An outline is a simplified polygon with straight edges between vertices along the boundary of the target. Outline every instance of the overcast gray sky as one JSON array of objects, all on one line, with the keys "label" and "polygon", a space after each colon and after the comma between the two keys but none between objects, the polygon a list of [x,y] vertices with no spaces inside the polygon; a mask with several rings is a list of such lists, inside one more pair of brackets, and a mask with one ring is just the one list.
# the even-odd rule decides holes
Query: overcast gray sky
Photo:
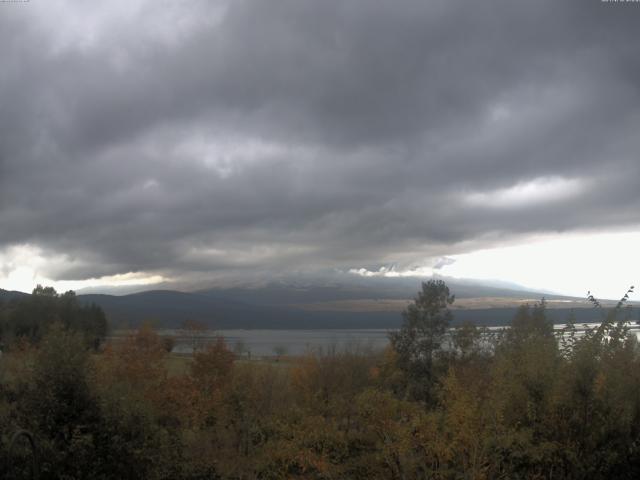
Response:
[{"label": "overcast gray sky", "polygon": [[[640,4],[594,1],[390,1],[350,0],[108,1],[98,7],[82,2],[32,0],[26,3],[0,3],[0,288],[16,288],[40,280],[81,282],[101,278],[104,284],[169,281],[181,286],[349,271],[365,274],[439,269],[479,250],[527,245],[540,238],[550,241],[608,232],[640,232]],[[470,276],[492,278],[509,276],[487,263]],[[606,263],[619,247],[600,242],[596,261]],[[632,247],[629,268],[640,265],[638,254]],[[552,276],[557,255],[544,266]]]}]

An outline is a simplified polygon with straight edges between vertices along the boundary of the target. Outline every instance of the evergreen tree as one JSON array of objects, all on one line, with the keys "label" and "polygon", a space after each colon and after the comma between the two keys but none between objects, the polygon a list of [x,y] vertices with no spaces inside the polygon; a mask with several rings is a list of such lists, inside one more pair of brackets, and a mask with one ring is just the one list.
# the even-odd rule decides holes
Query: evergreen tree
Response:
[{"label": "evergreen tree", "polygon": [[455,298],[451,293],[443,280],[432,280],[422,283],[422,290],[415,299],[403,313],[404,321],[400,331],[390,333],[390,340],[393,348],[397,354],[398,367],[405,372],[407,379],[407,386],[409,395],[418,399],[427,400],[432,396],[432,389],[434,382],[434,361],[441,348],[443,339],[452,319],[452,314],[448,307],[454,302]]}]

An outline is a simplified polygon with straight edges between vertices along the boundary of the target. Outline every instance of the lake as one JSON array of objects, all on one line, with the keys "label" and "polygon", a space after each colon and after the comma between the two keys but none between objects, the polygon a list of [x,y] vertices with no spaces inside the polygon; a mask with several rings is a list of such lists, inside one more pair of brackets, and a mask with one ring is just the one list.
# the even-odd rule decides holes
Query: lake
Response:
[{"label": "lake", "polygon": [[[224,329],[213,331],[209,330],[192,332],[178,329],[162,329],[157,332],[163,336],[172,336],[176,341],[173,351],[177,353],[190,354],[194,349],[198,349],[222,335],[232,351],[242,345],[242,354],[262,357],[276,355],[276,351],[283,355],[301,355],[311,351],[327,350],[333,348],[340,350],[347,348],[355,348],[381,350],[387,346],[389,329],[296,329],[282,330],[260,329]],[[633,333],[640,336],[640,326],[633,324],[629,326]],[[584,331],[585,325],[575,325],[579,335]],[[127,331],[114,332],[116,337],[127,334]],[[555,326],[556,332],[565,326],[561,324]],[[585,326],[591,328],[597,326],[595,322]],[[491,330],[498,330],[504,327],[490,327]]]}]

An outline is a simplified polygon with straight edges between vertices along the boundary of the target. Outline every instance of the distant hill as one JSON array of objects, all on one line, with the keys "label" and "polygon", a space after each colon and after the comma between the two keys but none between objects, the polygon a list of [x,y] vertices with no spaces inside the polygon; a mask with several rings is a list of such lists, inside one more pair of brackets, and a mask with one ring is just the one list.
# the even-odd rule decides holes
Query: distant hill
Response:
[{"label": "distant hill", "polygon": [[[358,328],[397,328],[402,322],[401,311],[418,290],[419,282],[400,282],[386,290],[386,282],[374,283],[375,288],[369,288],[365,285],[327,286],[271,284],[259,287],[212,289],[188,293],[169,290],[150,291],[120,296],[91,294],[78,296],[82,302],[93,302],[101,306],[114,326],[135,326],[144,321],[151,321],[162,327],[178,327],[188,320],[196,320],[216,329],[245,328],[269,329]],[[452,286],[452,291],[459,295],[459,290],[463,291],[454,314],[455,323],[470,321],[480,325],[505,325],[510,322],[519,303],[538,300],[544,295],[538,292],[520,291],[486,286],[464,285],[463,288]],[[550,300],[549,317],[560,324],[568,319],[569,307],[574,305],[577,322],[597,321],[601,312],[588,308],[585,302],[551,295]]]},{"label": "distant hill", "polygon": [[[240,301],[249,301],[256,304],[267,305],[286,305],[351,300],[374,299],[394,299],[401,300],[412,299],[421,288],[422,279],[411,277],[390,278],[386,277],[367,277],[351,276],[338,282],[329,282],[325,284],[272,282],[265,285],[229,288],[215,288],[196,291],[198,293],[216,298],[232,299]],[[479,298],[483,297],[525,299],[540,299],[544,296],[548,299],[570,299],[573,298],[539,291],[529,290],[513,284],[497,286],[486,284],[480,281],[445,277],[436,277],[444,280],[457,298]]]},{"label": "distant hill", "polygon": [[362,313],[336,312],[329,315],[325,312],[307,312],[293,307],[254,304],[198,293],[189,293],[173,291],[150,291],[122,296],[100,295],[93,294],[78,296],[82,302],[95,303],[103,308],[114,326],[134,326],[148,320],[164,327],[180,327],[187,319],[201,322],[212,328],[222,329],[235,328],[362,328],[385,328],[395,325],[398,313],[390,315],[386,312]]},{"label": "distant hill", "polygon": [[0,290],[0,301],[5,302],[9,301],[16,298],[20,298],[22,297],[29,296],[29,294],[23,292],[15,291],[9,291],[1,289]]},{"label": "distant hill", "polygon": [[[358,328],[397,328],[402,322],[401,312],[420,289],[420,279],[357,278],[349,282],[317,285],[300,283],[290,284],[282,282],[250,287],[214,288],[193,292],[184,292],[172,290],[155,290],[123,295],[87,294],[77,296],[82,303],[94,303],[102,307],[113,327],[134,327],[148,320],[160,327],[179,328],[186,320],[194,320],[216,329],[269,329]],[[541,292],[486,285],[479,282],[453,279],[445,279],[457,299],[454,308],[455,323],[470,321],[479,325],[505,325],[510,322],[518,305],[524,302],[534,302],[545,296],[549,302],[548,314],[554,322],[561,323],[567,320],[570,308],[574,309],[577,323],[597,321],[601,312],[594,310],[582,299],[545,294]],[[29,294],[0,290],[0,300],[6,301]]]}]

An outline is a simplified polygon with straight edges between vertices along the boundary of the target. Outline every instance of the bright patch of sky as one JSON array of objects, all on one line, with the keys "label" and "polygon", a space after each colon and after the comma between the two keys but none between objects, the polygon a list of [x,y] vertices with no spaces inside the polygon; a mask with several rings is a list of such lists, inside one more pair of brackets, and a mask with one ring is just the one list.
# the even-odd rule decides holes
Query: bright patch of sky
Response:
[{"label": "bright patch of sky", "polygon": [[[589,290],[599,299],[620,299],[629,287],[640,286],[640,231],[602,234],[570,234],[558,236],[537,237],[526,243],[499,248],[484,249],[457,255],[448,255],[446,263],[438,259],[436,271],[429,267],[400,271],[392,267],[384,267],[379,270],[352,269],[351,273],[367,277],[381,276],[390,277],[421,276],[429,275],[435,271],[440,275],[466,279],[495,280],[515,283],[528,288],[585,298]],[[630,299],[640,301],[640,294],[634,293]]]},{"label": "bright patch of sky", "polygon": [[161,275],[149,274],[142,272],[132,272],[82,280],[68,280],[58,281],[51,278],[45,273],[55,261],[63,261],[67,259],[48,259],[41,250],[31,245],[23,245],[10,248],[4,251],[0,251],[0,288],[7,290],[14,290],[30,293],[36,285],[53,286],[59,293],[71,290],[75,291],[86,288],[117,287],[143,287],[163,283],[169,280]]},{"label": "bright patch of sky", "polygon": [[[529,243],[502,248],[495,248],[477,251],[465,254],[451,256],[455,262],[440,269],[441,274],[461,278],[507,280],[527,287],[583,297],[590,291],[597,297],[616,299],[622,297],[630,285],[638,286],[640,282],[640,232],[583,235],[566,235],[555,237],[540,238]],[[639,294],[634,294],[633,298],[637,299]]]},{"label": "bright patch of sky", "polygon": [[[620,299],[631,285],[638,286],[640,278],[640,232],[636,232],[583,235],[575,234],[544,238],[524,244],[502,248],[487,249],[460,255],[454,255],[455,263],[445,266],[440,270],[442,274],[463,278],[508,280],[527,287],[547,290],[584,298],[589,290],[597,297],[602,298]],[[638,299],[638,294],[634,294],[634,298]]]}]

